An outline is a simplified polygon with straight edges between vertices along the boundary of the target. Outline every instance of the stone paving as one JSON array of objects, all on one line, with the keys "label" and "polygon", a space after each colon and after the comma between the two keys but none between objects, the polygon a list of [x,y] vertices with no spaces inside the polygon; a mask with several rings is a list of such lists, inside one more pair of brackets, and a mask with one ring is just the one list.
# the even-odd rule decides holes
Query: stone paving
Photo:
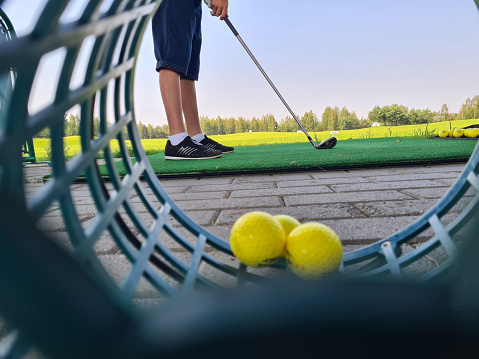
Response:
[{"label": "stone paving", "polygon": [[[319,221],[331,227],[342,240],[345,251],[350,251],[388,236],[408,225],[432,206],[448,189],[464,168],[465,163],[364,169],[315,171],[253,175],[243,175],[191,178],[162,179],[161,184],[180,208],[199,224],[215,235],[227,241],[232,225],[241,215],[250,211],[261,210],[274,214],[286,214],[297,218],[300,222]],[[109,268],[112,276],[120,281],[127,271],[124,257],[111,239],[106,236],[94,247],[102,262]],[[98,214],[86,184],[79,183],[72,185],[71,190],[82,225],[87,227]],[[41,227],[53,238],[68,247],[68,236],[58,206],[52,206],[41,220]],[[26,165],[27,189],[29,197],[45,184],[37,181],[51,169],[46,164]],[[167,247],[187,260],[188,253],[172,240],[166,242]],[[149,215],[136,196],[129,198],[147,223]],[[415,240],[421,242],[429,237],[427,232]],[[474,193],[470,192],[462,201],[462,207]],[[183,234],[186,230],[177,226],[179,232]],[[146,289],[141,297],[149,297]]]}]

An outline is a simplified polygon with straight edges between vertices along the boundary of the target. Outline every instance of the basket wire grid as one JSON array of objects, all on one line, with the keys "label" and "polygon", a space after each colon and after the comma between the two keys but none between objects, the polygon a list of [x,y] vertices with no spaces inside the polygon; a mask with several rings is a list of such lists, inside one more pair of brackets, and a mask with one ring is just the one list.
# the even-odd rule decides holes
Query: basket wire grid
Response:
[{"label": "basket wire grid", "polygon": [[[79,263],[88,268],[105,283],[116,283],[123,299],[134,300],[140,284],[146,283],[158,292],[158,297],[170,297],[196,289],[267,283],[272,280],[261,270],[254,270],[239,263],[221,260],[232,255],[229,243],[205,230],[185,214],[166,193],[150,165],[142,146],[136,125],[133,94],[136,57],[149,19],[162,0],[94,0],[87,2],[76,20],[64,21],[63,15],[73,0],[48,0],[31,34],[0,44],[0,77],[8,76],[13,67],[16,77],[10,100],[1,109],[0,138],[0,194],[10,197],[27,215],[40,224],[45,213],[59,206],[72,245],[71,254]],[[427,212],[406,228],[376,243],[345,254],[340,272],[360,276],[385,276],[400,277],[408,273],[408,269],[434,251],[442,252],[442,260],[437,267],[420,275],[420,280],[430,280],[446,274],[456,255],[458,244],[477,209],[479,198],[479,153],[477,147],[463,172],[446,194]],[[43,129],[48,129],[51,137],[52,177],[34,196],[26,196],[23,176],[22,145]],[[33,85],[43,59],[53,53],[60,55],[62,62],[52,101],[36,111],[29,111]],[[106,235],[113,240],[128,261],[128,273],[118,282],[97,256],[94,249]],[[74,108],[79,109],[82,152],[69,161],[65,160],[64,125],[65,114]],[[77,210],[71,189],[80,174],[85,174],[97,213],[91,221],[83,223]],[[428,231],[430,238],[411,252],[403,253],[402,245],[411,242]],[[22,336],[6,336],[2,343],[10,349],[25,348]],[[118,146],[127,175],[120,178],[115,163],[112,146]],[[111,183],[105,183],[100,174],[97,159],[100,154],[103,158]],[[454,218],[447,215],[468,193],[473,195]],[[168,246],[170,240],[190,253],[182,259]],[[81,84],[73,86],[73,73],[83,72]],[[100,122],[100,134],[93,136],[93,123],[97,116]],[[86,51],[89,59],[81,70],[79,58]],[[283,271],[285,263],[278,263],[273,270]],[[126,142],[127,137],[131,142],[134,162],[130,156],[130,149]],[[132,195],[140,200],[133,203]]]},{"label": "basket wire grid", "polygon": [[[10,72],[5,74],[0,78],[0,109],[2,106],[7,106],[7,102],[11,97],[11,93],[13,89],[15,78],[15,73],[12,68]],[[3,42],[10,41],[16,38],[16,33],[12,23],[8,17],[2,9],[0,9],[0,43]],[[32,137],[23,144],[22,153],[28,155],[21,158],[25,162],[36,163],[36,159],[34,146]],[[0,110],[0,122],[4,121],[7,119],[2,119]]]}]

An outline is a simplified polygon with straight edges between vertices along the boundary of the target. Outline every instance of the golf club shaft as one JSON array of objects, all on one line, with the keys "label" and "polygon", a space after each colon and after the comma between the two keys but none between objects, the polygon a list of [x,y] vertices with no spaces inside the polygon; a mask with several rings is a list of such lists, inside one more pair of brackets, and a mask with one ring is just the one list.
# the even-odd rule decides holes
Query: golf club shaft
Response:
[{"label": "golf club shaft", "polygon": [[312,139],[301,123],[300,121],[287,103],[279,91],[273,83],[262,67],[256,59],[235,28],[227,16],[224,20],[235,36],[244,48],[265,78],[270,85],[293,117],[307,137],[312,144],[316,147],[316,143]]}]

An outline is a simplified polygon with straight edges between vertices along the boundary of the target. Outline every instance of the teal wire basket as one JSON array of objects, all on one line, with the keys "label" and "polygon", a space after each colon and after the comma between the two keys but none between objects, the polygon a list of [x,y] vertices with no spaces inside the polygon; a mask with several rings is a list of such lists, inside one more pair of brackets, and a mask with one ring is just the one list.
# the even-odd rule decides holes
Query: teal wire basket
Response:
[{"label": "teal wire basket", "polygon": [[[112,288],[117,302],[128,303],[134,301],[139,287],[146,285],[155,293],[154,298],[161,302],[169,298],[182,298],[182,293],[255,284],[266,287],[273,282],[270,270],[284,273],[284,262],[267,269],[253,269],[231,260],[232,252],[228,242],[211,234],[186,215],[167,194],[151,167],[141,144],[135,117],[133,94],[136,61],[142,38],[150,17],[160,4],[161,0],[92,0],[87,2],[76,20],[65,22],[62,16],[69,5],[70,0],[50,0],[46,4],[32,32],[28,35],[0,44],[0,76],[6,76],[14,69],[17,77],[9,99],[1,109],[0,136],[0,193],[22,216],[38,226],[48,211],[60,207],[70,243],[70,255],[82,268],[86,268],[105,288]],[[442,199],[421,217],[402,230],[376,243],[345,254],[340,271],[345,277],[372,278],[402,278],[414,274],[415,280],[426,282],[449,276],[462,242],[477,210],[479,198],[479,151],[477,147],[463,172]],[[50,132],[52,177],[32,196],[26,196],[22,150],[24,143],[46,128]],[[42,59],[53,52],[60,54],[62,62],[53,100],[35,112],[28,111],[32,87]],[[75,107],[80,114],[81,153],[66,162],[64,151],[64,116]],[[112,240],[124,256],[127,273],[119,280],[97,256],[96,247],[106,238]],[[80,174],[85,175],[96,210],[94,218],[86,223],[82,223],[71,190]],[[22,357],[33,342],[20,331],[10,330],[3,337],[0,348],[7,358]],[[88,51],[88,60],[84,65],[81,84],[74,86],[72,79],[81,55]],[[435,267],[422,272],[413,269],[433,253],[438,254]],[[116,170],[113,147],[119,147],[126,174],[121,178]],[[430,238],[407,253],[403,251],[404,246],[425,234]],[[100,154],[108,171],[109,182],[105,183],[97,167]],[[93,136],[93,124],[96,116],[100,121],[100,134]],[[127,135],[135,157],[133,161],[125,141]],[[171,243],[187,252],[183,255],[172,249]],[[463,204],[466,192],[471,200]]]},{"label": "teal wire basket", "polygon": [[[0,110],[2,106],[7,107],[11,97],[11,93],[13,89],[16,75],[12,67],[9,72],[4,73],[0,78]],[[0,7],[0,43],[10,41],[16,38],[16,33],[12,23],[4,11]],[[34,146],[32,138],[29,138],[23,145],[22,153],[25,155],[21,158],[24,162],[35,163],[36,159]],[[1,117],[2,112],[6,115],[6,111],[0,111],[0,122],[8,120]]]}]

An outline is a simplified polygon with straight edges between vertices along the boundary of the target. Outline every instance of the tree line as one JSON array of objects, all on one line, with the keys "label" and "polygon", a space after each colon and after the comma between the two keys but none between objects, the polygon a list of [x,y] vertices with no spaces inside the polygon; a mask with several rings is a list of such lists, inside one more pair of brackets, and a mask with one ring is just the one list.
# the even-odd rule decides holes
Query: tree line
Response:
[{"label": "tree line", "polygon": [[[479,117],[479,94],[472,98],[468,98],[461,106],[459,112],[450,114],[448,106],[444,104],[439,111],[433,111],[429,109],[410,109],[403,105],[394,104],[383,106],[376,106],[368,113],[368,117],[359,119],[354,111],[350,112],[346,107],[326,107],[320,119],[313,111],[306,112],[303,116],[297,116],[305,129],[310,132],[350,130],[370,127],[379,124],[383,126],[394,126],[466,119],[474,119]],[[206,116],[200,116],[200,124],[205,135],[222,135],[249,132],[296,132],[301,129],[293,117],[288,116],[278,122],[272,114],[268,114],[261,117],[255,117],[248,119],[241,117],[236,118],[232,117],[224,118],[219,116],[213,119]],[[144,124],[140,121],[137,126],[141,139],[168,138],[168,125],[160,125]],[[77,136],[80,132],[80,119],[78,114],[71,114],[64,117],[64,130],[65,136]],[[100,120],[95,118],[92,125],[93,135],[97,137],[100,133]],[[47,138],[51,137],[47,127],[34,137]],[[124,138],[129,139],[126,129],[124,129]]]},{"label": "tree line", "polygon": [[[162,125],[154,126],[150,124],[145,125],[140,121],[137,126],[139,131],[140,138],[144,139],[163,138],[167,138],[169,132],[168,125]],[[63,128],[65,136],[80,136],[80,118],[79,114],[70,114],[65,116],[64,119]],[[95,116],[92,126],[93,136],[97,138],[100,134],[100,119]],[[45,128],[34,136],[36,138],[50,138],[50,128]],[[126,140],[129,140],[129,135],[125,127],[123,130],[123,135]],[[112,125],[108,121],[107,126]]]}]

